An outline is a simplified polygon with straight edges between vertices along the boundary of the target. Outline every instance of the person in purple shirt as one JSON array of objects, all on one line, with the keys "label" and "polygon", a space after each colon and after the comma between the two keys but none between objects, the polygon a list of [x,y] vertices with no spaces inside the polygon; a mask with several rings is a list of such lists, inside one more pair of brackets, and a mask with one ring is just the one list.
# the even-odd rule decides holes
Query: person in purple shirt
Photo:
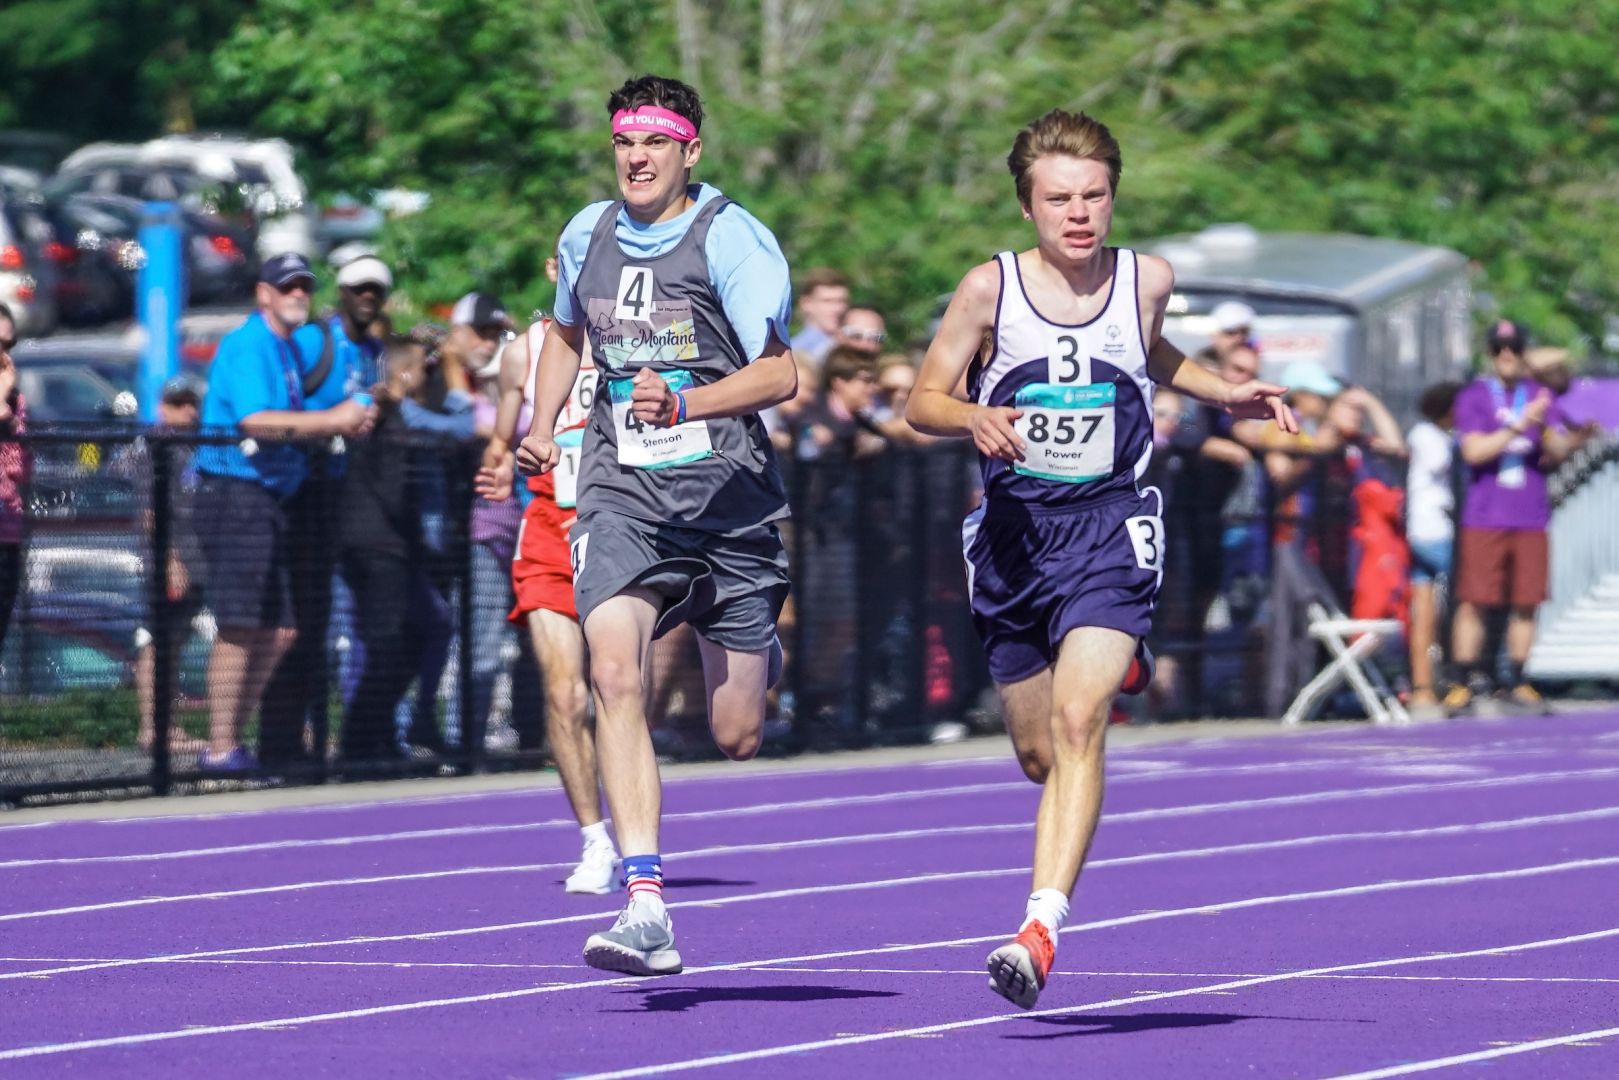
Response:
[{"label": "person in purple shirt", "polygon": [[1525,679],[1523,669],[1533,643],[1536,607],[1547,597],[1549,508],[1546,475],[1583,443],[1584,433],[1572,434],[1551,390],[1531,378],[1525,359],[1529,335],[1521,324],[1502,319],[1489,330],[1487,341],[1494,372],[1467,385],[1455,399],[1455,426],[1460,456],[1470,469],[1461,520],[1452,656],[1458,676],[1443,702],[1451,715],[1471,707],[1475,692],[1488,683],[1482,654],[1485,638],[1484,609],[1508,608],[1507,645],[1512,667],[1511,701],[1521,706],[1540,709],[1542,697]]}]

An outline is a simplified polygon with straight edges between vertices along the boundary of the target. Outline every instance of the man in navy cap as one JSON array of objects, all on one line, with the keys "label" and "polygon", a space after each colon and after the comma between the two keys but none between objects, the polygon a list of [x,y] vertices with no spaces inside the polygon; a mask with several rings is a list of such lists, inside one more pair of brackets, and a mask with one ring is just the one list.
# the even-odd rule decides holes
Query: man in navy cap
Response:
[{"label": "man in navy cap", "polygon": [[359,434],[368,429],[374,418],[374,408],[349,398],[323,410],[307,410],[300,365],[291,337],[308,318],[315,277],[303,256],[287,252],[264,261],[255,295],[258,310],[221,341],[211,368],[200,422],[207,433],[244,436],[237,444],[204,446],[197,452],[196,524],[202,559],[204,597],[219,628],[209,663],[210,745],[198,764],[203,770],[237,772],[258,766],[241,744],[241,733],[277,663],[296,637],[292,615],[286,501],[297,492],[306,474],[305,452],[291,440]]}]

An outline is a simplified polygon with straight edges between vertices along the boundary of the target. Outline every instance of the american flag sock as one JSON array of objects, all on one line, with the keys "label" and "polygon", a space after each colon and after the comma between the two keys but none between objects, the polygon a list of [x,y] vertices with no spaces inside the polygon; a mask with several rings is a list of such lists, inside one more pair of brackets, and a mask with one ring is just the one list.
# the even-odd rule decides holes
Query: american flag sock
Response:
[{"label": "american flag sock", "polygon": [[661,857],[657,853],[624,857],[622,864],[625,881],[631,900],[639,898],[662,900],[663,875]]}]

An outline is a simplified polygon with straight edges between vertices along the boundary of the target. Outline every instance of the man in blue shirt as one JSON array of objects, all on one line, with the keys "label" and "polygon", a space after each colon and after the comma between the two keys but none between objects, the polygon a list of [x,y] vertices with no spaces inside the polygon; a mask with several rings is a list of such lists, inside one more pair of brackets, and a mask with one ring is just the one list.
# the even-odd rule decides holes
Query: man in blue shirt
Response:
[{"label": "man in blue shirt", "polygon": [[[292,603],[297,640],[279,662],[264,692],[260,714],[259,758],[266,766],[314,765],[321,755],[310,756],[305,749],[305,732],[325,709],[329,685],[326,645],[332,620],[339,516],[345,511],[336,494],[346,457],[313,447],[304,484],[285,507],[292,546],[289,558],[293,570]],[[380,380],[380,360],[386,324],[381,311],[393,284],[390,268],[375,256],[366,255],[346,261],[337,271],[338,309],[300,326],[293,335],[308,410],[323,410],[360,394],[368,395]],[[353,641],[352,626],[340,625],[340,630]]]},{"label": "man in blue shirt", "polygon": [[289,440],[360,434],[373,422],[374,408],[349,399],[322,410],[307,410],[301,372],[291,334],[307,320],[315,278],[305,258],[290,252],[265,261],[256,288],[257,311],[221,341],[211,368],[201,421],[206,433],[244,436],[239,443],[200,447],[195,460],[199,478],[194,511],[203,564],[204,597],[219,627],[209,665],[210,746],[199,763],[204,770],[237,771],[254,768],[258,763],[241,745],[241,732],[278,661],[297,637],[292,617],[288,524],[284,504],[303,484],[307,466],[304,450]]}]

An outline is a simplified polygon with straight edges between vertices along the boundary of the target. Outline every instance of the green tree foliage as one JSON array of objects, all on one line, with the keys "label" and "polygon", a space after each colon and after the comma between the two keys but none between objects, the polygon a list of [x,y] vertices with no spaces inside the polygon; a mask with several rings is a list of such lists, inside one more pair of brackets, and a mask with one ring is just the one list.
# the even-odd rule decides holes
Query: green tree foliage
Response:
[{"label": "green tree foliage", "polygon": [[17,0],[0,5],[0,127],[48,130],[84,140],[142,138],[166,129],[188,130],[198,123],[193,98],[198,85],[209,78],[211,50],[252,6],[250,0],[192,0],[178,4],[166,0]]},{"label": "green tree foliage", "polygon": [[[992,6],[928,0],[385,0],[260,0],[210,52],[208,78],[194,81],[200,117],[293,140],[321,191],[407,186],[433,194],[429,212],[391,223],[386,242],[419,300],[442,302],[475,285],[500,291],[511,302],[548,303],[542,258],[569,215],[587,201],[614,195],[604,100],[626,76],[650,70],[682,76],[702,89],[708,111],[701,176],[716,183],[774,227],[795,267],[836,265],[913,334],[967,268],[999,248],[1028,242],[1003,161],[1016,128],[1051,107],[1083,108],[1110,123],[1126,149],[1117,234],[1123,242],[1238,219],[1264,229],[1344,230],[1451,245],[1479,261],[1496,302],[1557,336],[1596,335],[1619,298],[1619,138],[1612,42],[1619,41],[1619,0],[1497,0],[1473,5],[1424,0],[1017,0]],[[115,0],[23,0],[0,15],[0,37],[23,20],[64,64],[105,51],[107,35],[90,27]],[[83,10],[47,32],[40,8]]]}]

